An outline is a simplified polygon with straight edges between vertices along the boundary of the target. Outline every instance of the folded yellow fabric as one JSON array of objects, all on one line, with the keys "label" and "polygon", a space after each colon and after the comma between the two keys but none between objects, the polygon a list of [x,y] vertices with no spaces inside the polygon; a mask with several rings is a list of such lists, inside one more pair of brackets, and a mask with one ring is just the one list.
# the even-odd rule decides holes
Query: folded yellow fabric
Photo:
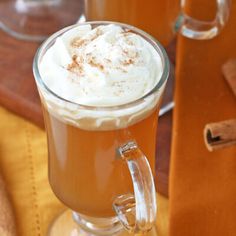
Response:
[{"label": "folded yellow fabric", "polygon": [[8,194],[6,189],[5,184],[1,175],[0,173],[0,235],[3,236],[16,236],[16,229],[14,213],[13,214],[12,208]]},{"label": "folded yellow fabric", "polygon": [[19,236],[45,236],[47,233],[48,227],[53,220],[64,208],[51,191],[47,178],[47,153],[46,136],[44,131],[29,122],[14,115],[2,108],[0,108],[0,129],[1,133],[0,138],[0,163],[2,175],[4,176],[5,183],[12,201],[15,214],[18,233]]}]

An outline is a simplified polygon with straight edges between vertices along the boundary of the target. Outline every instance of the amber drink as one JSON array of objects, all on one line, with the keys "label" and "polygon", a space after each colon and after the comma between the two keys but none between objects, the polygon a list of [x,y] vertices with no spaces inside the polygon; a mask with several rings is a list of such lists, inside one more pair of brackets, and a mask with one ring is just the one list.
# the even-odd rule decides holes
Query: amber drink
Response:
[{"label": "amber drink", "polygon": [[175,31],[175,22],[178,16],[180,9],[180,5],[178,0],[146,0],[148,1],[140,0],[85,0],[85,14],[87,20],[106,20],[117,21],[127,23],[135,26],[149,33],[155,37],[165,46],[169,44],[174,37]]},{"label": "amber drink", "polygon": [[131,26],[110,22],[95,22],[67,28],[54,35],[44,44],[39,52],[38,68],[34,71],[42,103],[48,141],[49,163],[49,181],[56,196],[66,205],[74,211],[90,217],[97,218],[115,217],[113,203],[117,196],[132,194],[134,190],[135,175],[131,179],[133,164],[129,166],[119,155],[119,147],[133,139],[147,159],[150,165],[150,175],[155,175],[155,158],[156,136],[158,113],[161,98],[169,71],[168,62],[166,55],[161,46],[149,35]]}]

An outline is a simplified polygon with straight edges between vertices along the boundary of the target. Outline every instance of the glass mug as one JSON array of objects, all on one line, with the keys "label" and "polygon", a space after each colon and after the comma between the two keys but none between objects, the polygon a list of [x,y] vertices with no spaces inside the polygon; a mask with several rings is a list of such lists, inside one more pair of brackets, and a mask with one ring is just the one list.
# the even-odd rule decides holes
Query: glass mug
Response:
[{"label": "glass mug", "polygon": [[159,40],[158,41],[166,47],[174,37],[175,32],[179,31],[183,35],[189,38],[198,39],[210,39],[216,36],[222,29],[228,19],[230,7],[230,0],[216,0],[217,6],[217,12],[214,20],[209,22],[205,21],[201,21],[193,18],[184,13],[183,9],[186,4],[186,0],[146,0],[148,1],[140,0],[85,0],[85,15],[87,20],[109,20],[122,22],[133,25],[149,33]]},{"label": "glass mug", "polygon": [[[131,233],[148,232],[155,223],[156,215],[156,196],[153,175],[155,175],[156,132],[159,106],[166,82],[169,75],[169,63],[166,53],[161,45],[149,35],[133,26],[112,22],[123,28],[139,35],[149,42],[160,56],[163,69],[163,72],[155,87],[147,94],[136,100],[122,105],[105,107],[81,105],[64,99],[49,89],[40,74],[39,64],[47,51],[55,42],[58,37],[76,26],[67,27],[56,33],[46,40],[36,54],[33,67],[35,79],[41,100],[47,134],[49,158],[49,181],[56,196],[73,211],[73,217],[85,235],[113,235],[121,232],[124,227]],[[65,235],[70,235],[76,231],[79,235],[79,227],[74,226],[66,231],[60,230],[62,224],[59,217],[55,222],[49,234],[60,236],[61,231]],[[110,24],[110,22],[89,22],[81,24],[91,24],[92,28],[102,25]],[[130,111],[135,110],[135,115]]]}]

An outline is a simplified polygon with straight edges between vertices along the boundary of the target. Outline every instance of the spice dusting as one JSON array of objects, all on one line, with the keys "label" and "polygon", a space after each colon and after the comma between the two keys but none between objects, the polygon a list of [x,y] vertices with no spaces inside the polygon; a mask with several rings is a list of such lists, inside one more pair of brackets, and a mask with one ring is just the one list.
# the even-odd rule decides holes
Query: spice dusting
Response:
[{"label": "spice dusting", "polygon": [[67,70],[71,72],[77,74],[75,75],[79,75],[83,74],[84,70],[83,65],[84,64],[80,62],[76,59],[79,58],[75,55],[73,55],[72,58],[72,63],[67,66]]}]

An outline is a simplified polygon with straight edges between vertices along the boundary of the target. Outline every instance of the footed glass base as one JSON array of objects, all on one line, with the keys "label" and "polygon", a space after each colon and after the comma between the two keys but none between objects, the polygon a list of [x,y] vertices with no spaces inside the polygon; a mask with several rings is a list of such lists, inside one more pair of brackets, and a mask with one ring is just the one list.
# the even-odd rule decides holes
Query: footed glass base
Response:
[{"label": "footed glass base", "polygon": [[[48,236],[99,236],[97,235],[104,236],[108,235],[119,236],[129,236],[133,235],[124,230],[122,226],[118,221],[117,217],[111,218],[93,218],[82,215],[80,215],[69,210],[67,210],[57,217],[49,229]],[[145,234],[145,236],[157,236],[156,230],[154,227],[149,233]]]}]

